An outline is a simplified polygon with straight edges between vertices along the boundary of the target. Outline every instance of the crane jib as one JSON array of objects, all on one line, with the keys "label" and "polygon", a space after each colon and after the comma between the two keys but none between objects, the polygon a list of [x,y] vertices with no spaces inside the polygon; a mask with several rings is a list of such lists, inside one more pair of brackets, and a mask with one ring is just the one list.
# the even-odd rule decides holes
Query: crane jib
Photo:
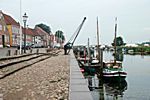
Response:
[{"label": "crane jib", "polygon": [[[64,49],[65,53],[64,51],[65,56],[67,54],[69,54],[71,48],[72,48],[75,41],[79,33],[80,32],[83,25],[86,19],[86,18],[85,16],[82,22],[79,26],[76,31],[72,36],[70,40],[64,45]],[[67,50],[68,50],[68,51],[67,52]]]}]

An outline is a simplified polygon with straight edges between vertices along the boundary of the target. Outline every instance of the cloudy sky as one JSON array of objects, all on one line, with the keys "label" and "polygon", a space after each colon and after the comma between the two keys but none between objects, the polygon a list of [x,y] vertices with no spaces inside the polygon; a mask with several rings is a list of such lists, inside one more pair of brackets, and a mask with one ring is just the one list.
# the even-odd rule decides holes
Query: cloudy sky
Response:
[{"label": "cloudy sky", "polygon": [[[118,25],[117,36],[122,36],[125,42],[130,43],[139,43],[143,41],[150,41],[150,0],[22,0],[22,8],[21,12],[23,16],[24,12],[26,12],[29,17],[28,22],[29,27],[33,28],[36,24],[43,23],[49,25],[51,28],[53,33],[57,31],[58,29],[63,31],[68,40],[74,32],[82,21],[84,17],[88,17],[80,33],[75,42],[75,44],[87,44],[87,41],[89,37],[90,39],[90,44],[95,44],[96,42],[96,17],[98,16],[99,20],[100,36],[100,40],[102,44],[109,44],[112,42],[114,35],[114,31],[115,17],[118,17]],[[11,15],[15,20],[20,22],[20,0],[0,0],[0,10],[1,10],[5,13]]]}]

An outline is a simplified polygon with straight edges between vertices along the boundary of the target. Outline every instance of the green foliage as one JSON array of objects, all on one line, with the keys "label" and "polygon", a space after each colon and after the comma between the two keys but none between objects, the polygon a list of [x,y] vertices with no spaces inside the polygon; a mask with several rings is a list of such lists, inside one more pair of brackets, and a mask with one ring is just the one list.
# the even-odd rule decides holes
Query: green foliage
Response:
[{"label": "green foliage", "polygon": [[51,31],[50,27],[42,23],[40,24],[35,25],[41,28],[46,32],[50,34],[51,32]]},{"label": "green foliage", "polygon": [[59,39],[62,39],[60,40],[65,41],[65,37],[63,32],[60,30],[59,30],[55,32],[55,36]]},{"label": "green foliage", "polygon": [[140,46],[136,47],[124,47],[127,51],[130,50],[134,50],[132,51],[136,53],[141,52],[145,52],[150,53],[150,47]]},{"label": "green foliage", "polygon": [[[125,45],[125,44],[122,37],[116,37],[116,46],[120,46]],[[114,42],[115,40],[114,38],[112,45],[113,46],[114,46]]]},{"label": "green foliage", "polygon": [[122,53],[116,53],[116,60],[119,61],[123,61],[124,57]]}]

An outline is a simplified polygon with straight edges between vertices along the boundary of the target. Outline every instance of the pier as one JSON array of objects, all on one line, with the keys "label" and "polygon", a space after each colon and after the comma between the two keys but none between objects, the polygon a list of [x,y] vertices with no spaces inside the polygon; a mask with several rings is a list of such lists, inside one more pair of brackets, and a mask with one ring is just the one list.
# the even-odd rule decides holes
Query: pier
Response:
[{"label": "pier", "polygon": [[85,78],[84,78],[82,73],[81,72],[77,61],[72,51],[70,53],[70,83],[69,88],[70,86],[69,91],[69,100],[93,100],[92,96],[88,87],[87,79],[86,81]]}]

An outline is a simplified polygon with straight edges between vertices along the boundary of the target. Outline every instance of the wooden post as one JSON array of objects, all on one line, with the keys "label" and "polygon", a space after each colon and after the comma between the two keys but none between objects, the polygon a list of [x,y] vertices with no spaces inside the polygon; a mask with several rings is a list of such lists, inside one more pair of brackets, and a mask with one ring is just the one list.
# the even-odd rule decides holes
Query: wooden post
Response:
[{"label": "wooden post", "polygon": [[104,89],[103,80],[101,79],[99,79],[99,91],[100,99],[98,100],[105,100],[104,95]]},{"label": "wooden post", "polygon": [[23,49],[21,49],[21,54],[23,54]]},{"label": "wooden post", "polygon": [[11,54],[11,50],[8,50],[7,55],[8,56],[12,55]]},{"label": "wooden post", "polygon": [[84,49],[84,65],[86,62],[86,46]]},{"label": "wooden post", "polygon": [[100,76],[102,79],[103,75],[103,51],[104,50],[100,49]]},{"label": "wooden post", "polygon": [[90,54],[89,41],[89,37],[88,39],[88,49],[87,47],[88,55],[88,59],[89,57],[88,62],[88,67],[90,64],[91,59],[89,58],[91,58]]},{"label": "wooden post", "polygon": [[38,56],[39,53],[39,49],[38,48],[36,52]]},{"label": "wooden post", "polygon": [[17,55],[18,54],[18,50],[15,50],[14,55]]},{"label": "wooden post", "polygon": [[104,91],[103,78],[103,51],[104,50],[100,49],[100,66],[99,79],[99,91],[100,95],[99,93],[100,96],[100,100],[105,100],[104,95]]},{"label": "wooden post", "polygon": [[30,53],[32,53],[32,49],[30,49]]}]

